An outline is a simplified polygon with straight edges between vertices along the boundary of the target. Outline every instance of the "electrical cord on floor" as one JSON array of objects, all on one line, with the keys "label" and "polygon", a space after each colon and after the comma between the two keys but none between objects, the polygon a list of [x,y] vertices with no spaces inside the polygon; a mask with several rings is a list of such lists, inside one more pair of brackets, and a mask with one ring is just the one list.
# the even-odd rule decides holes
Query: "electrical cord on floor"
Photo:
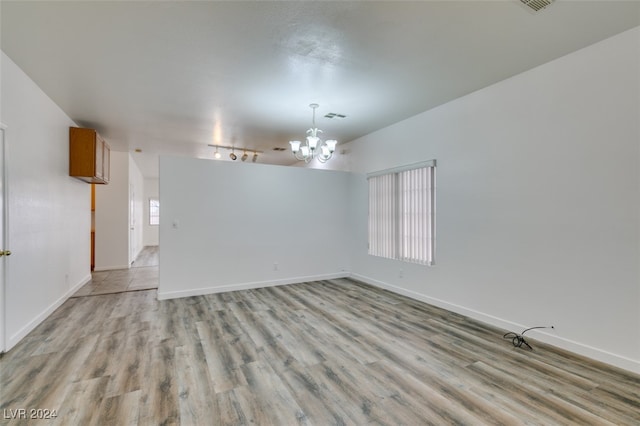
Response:
[{"label": "electrical cord on floor", "polygon": [[527,331],[535,329],[540,329],[549,328],[554,329],[554,326],[538,326],[534,327],[528,328],[524,330],[519,334],[513,332],[509,332],[503,335],[503,339],[511,339],[513,346],[519,348],[525,345],[530,350],[534,350],[525,339],[524,335]]}]

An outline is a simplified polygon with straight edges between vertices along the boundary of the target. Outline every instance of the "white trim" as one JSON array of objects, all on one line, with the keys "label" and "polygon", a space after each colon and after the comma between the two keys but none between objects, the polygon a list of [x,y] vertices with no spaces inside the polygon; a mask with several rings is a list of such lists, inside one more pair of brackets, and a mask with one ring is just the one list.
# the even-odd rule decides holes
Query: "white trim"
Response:
[{"label": "white trim", "polygon": [[91,274],[89,274],[70,289],[62,296],[53,303],[7,340],[7,344],[6,351],[8,351],[14,347],[17,343],[25,337],[32,331],[59,307],[65,302],[77,291],[91,280]]},{"label": "white trim", "polygon": [[96,267],[95,266],[94,271],[97,272],[114,270],[129,269],[130,269],[131,265],[114,265],[116,266]]},{"label": "white trim", "polygon": [[[435,298],[380,281],[358,274],[350,274],[352,278],[383,289],[448,310],[508,331],[514,330],[518,331],[526,328],[526,326],[481,312]],[[558,336],[547,331],[533,330],[528,335],[534,339],[567,351],[635,373],[640,375],[640,361],[615,354]],[[496,336],[497,341],[502,336]],[[554,331],[558,332],[557,327]]]},{"label": "white trim", "polygon": [[429,160],[396,167],[369,173],[366,175],[367,179],[378,176],[389,174],[394,174],[402,172],[416,169],[421,168],[432,167],[436,167],[437,163],[435,159],[431,159],[433,160]]},{"label": "white trim", "polygon": [[340,272],[338,273],[298,277],[276,280],[251,282],[225,285],[212,287],[204,287],[181,291],[175,291],[163,292],[159,290],[163,287],[161,282],[158,289],[158,300],[163,300],[219,293],[232,291],[245,290],[285,285],[324,280],[350,277],[350,272]]}]

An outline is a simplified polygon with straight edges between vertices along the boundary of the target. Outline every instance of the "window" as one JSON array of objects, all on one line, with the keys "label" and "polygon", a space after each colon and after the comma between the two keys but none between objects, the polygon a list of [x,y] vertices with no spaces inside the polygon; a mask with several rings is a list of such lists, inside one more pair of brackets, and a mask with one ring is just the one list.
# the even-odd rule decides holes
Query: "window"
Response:
[{"label": "window", "polygon": [[151,198],[150,200],[149,198],[149,225],[159,225],[159,201],[160,200]]},{"label": "window", "polygon": [[369,186],[369,254],[382,257],[426,265],[433,265],[435,260],[434,252],[435,244],[435,171],[436,161],[430,161],[371,174],[368,176]]}]

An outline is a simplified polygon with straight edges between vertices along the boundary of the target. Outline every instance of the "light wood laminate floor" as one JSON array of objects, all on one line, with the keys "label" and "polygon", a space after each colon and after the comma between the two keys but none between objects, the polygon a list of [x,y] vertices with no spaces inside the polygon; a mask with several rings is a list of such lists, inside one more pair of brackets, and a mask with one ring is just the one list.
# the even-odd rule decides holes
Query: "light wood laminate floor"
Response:
[{"label": "light wood laminate floor", "polygon": [[401,425],[451,424],[640,425],[640,377],[533,342],[534,352],[515,348],[501,336],[505,332],[458,315],[347,279],[341,279],[162,301],[156,301],[156,290],[89,296],[72,298],[0,360],[0,407],[6,416],[20,408],[58,410],[54,421],[2,419],[3,424],[132,425],[180,424],[185,425],[361,425],[372,424]]},{"label": "light wood laminate floor", "polygon": [[145,246],[138,255],[135,260],[132,264],[132,268],[158,266],[159,264],[159,246]]},{"label": "light wood laminate floor", "polygon": [[96,271],[92,272],[92,279],[78,290],[72,297],[80,297],[92,295],[119,293],[129,291],[133,291],[154,289],[158,289],[158,266],[159,250],[158,246],[146,246],[141,252],[133,263],[131,268],[127,269],[100,271]]}]

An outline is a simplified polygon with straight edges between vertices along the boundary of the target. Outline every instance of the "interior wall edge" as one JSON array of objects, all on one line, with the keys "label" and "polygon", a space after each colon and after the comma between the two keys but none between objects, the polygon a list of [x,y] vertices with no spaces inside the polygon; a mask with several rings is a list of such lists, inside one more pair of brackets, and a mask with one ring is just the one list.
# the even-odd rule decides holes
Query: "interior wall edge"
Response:
[{"label": "interior wall edge", "polygon": [[[501,328],[506,331],[521,332],[526,326],[481,312],[435,298],[362,275],[352,272],[351,278],[361,281],[367,284],[393,292],[455,313],[460,314],[495,327]],[[535,330],[526,336],[531,336],[531,340],[536,340],[567,351],[640,375],[640,360],[635,360],[609,352],[546,332],[542,332]],[[503,340],[501,335],[496,335],[496,345]]]},{"label": "interior wall edge", "polygon": [[204,287],[193,289],[177,291],[172,291],[164,292],[158,291],[158,300],[165,300],[226,292],[243,290],[247,290],[277,286],[294,284],[332,279],[345,278],[350,277],[351,273],[347,271],[342,272],[300,277],[287,278],[275,280],[251,282],[225,285],[212,287]]}]

